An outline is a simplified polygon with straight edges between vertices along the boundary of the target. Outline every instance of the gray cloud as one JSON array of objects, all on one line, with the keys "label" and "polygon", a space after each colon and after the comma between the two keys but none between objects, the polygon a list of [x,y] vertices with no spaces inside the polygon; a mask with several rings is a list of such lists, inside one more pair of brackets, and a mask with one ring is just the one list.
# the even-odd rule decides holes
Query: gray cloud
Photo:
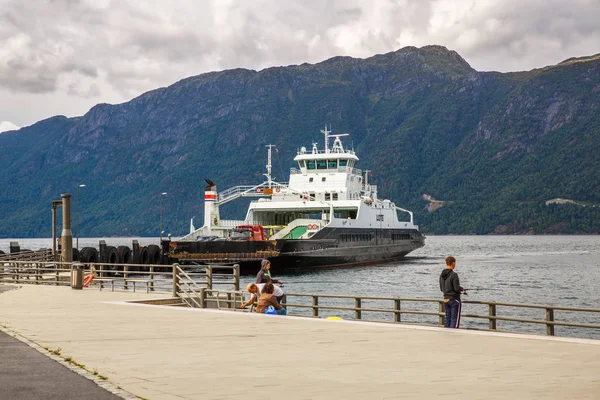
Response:
[{"label": "gray cloud", "polygon": [[142,2],[131,0],[65,0],[25,2],[18,0],[0,0],[0,102],[10,106],[0,111],[0,120],[14,118],[17,124],[26,124],[47,116],[56,108],[41,106],[39,110],[22,111],[23,105],[11,100],[34,96],[40,99],[60,98],[66,115],[81,114],[97,102],[121,102],[146,91],[198,73],[237,67],[260,69],[271,66],[318,62],[337,55],[366,57],[395,50],[410,45],[440,44],[457,51],[476,69],[508,71],[530,69],[556,63],[567,58],[600,52],[600,2],[596,0],[572,0],[568,2],[556,0],[373,0],[310,0],[283,2],[276,0],[234,1],[216,0],[181,0],[173,2]]}]

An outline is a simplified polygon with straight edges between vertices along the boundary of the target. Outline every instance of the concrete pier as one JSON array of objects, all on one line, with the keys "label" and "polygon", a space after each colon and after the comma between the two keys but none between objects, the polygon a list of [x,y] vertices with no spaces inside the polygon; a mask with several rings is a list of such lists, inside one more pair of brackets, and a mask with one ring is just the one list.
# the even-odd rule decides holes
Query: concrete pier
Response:
[{"label": "concrete pier", "polygon": [[150,399],[381,399],[597,399],[600,392],[600,341],[455,330],[437,328],[273,316],[234,312],[126,304],[125,300],[153,298],[153,295],[90,290],[76,291],[61,287],[26,286],[0,294],[0,324],[46,348],[61,348],[61,353],[105,376],[113,383],[135,395]]}]

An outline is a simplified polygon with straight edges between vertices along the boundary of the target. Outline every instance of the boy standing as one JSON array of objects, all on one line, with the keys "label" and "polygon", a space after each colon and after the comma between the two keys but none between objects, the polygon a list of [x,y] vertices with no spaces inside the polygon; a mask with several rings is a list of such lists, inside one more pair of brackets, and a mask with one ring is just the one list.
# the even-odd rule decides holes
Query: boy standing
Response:
[{"label": "boy standing", "polygon": [[454,257],[450,256],[445,259],[447,268],[442,271],[439,279],[440,285],[440,289],[443,293],[444,297],[445,321],[444,328],[459,328],[461,309],[461,303],[460,294],[465,291],[460,285],[458,274],[454,270],[456,265],[456,261]]}]

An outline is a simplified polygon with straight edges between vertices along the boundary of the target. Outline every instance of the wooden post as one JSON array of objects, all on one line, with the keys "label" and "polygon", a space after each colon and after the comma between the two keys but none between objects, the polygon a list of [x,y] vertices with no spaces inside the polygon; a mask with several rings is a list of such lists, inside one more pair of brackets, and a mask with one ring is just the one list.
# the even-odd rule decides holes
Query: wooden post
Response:
[{"label": "wooden post", "polygon": [[179,297],[179,292],[178,288],[179,282],[179,273],[178,275],[179,264],[173,264],[172,271],[172,296],[175,297]]},{"label": "wooden post", "polygon": [[201,288],[200,291],[200,308],[206,308],[206,290],[203,288]]},{"label": "wooden post", "polygon": [[355,318],[356,320],[360,320],[362,315],[360,308],[361,308],[361,298],[357,297],[355,297],[354,302],[355,314]]},{"label": "wooden post", "polygon": [[208,265],[205,269],[206,275],[206,281],[207,289],[212,290],[213,287],[212,282],[212,266]]},{"label": "wooden post", "polygon": [[239,291],[240,289],[240,265],[238,264],[234,264],[233,269],[234,289],[235,291]]},{"label": "wooden post", "polygon": [[150,266],[149,269],[150,277],[150,281],[149,283],[151,292],[152,291],[154,291],[154,266]]},{"label": "wooden post", "polygon": [[[497,320],[494,318],[489,318],[489,329],[492,330],[496,330],[497,328]],[[489,316],[491,317],[495,317],[496,315],[496,305],[494,304],[489,304]]]},{"label": "wooden post", "polygon": [[317,295],[313,295],[312,298],[312,311],[313,317],[318,317],[319,312],[318,307],[318,297]]},{"label": "wooden post", "polygon": [[[549,322],[554,322],[554,312],[553,308],[547,308],[546,311],[546,321]],[[554,325],[547,322],[546,327],[546,331],[547,335],[552,336],[554,336],[555,332],[554,331]]]},{"label": "wooden post", "polygon": [[394,318],[394,322],[399,323],[401,322],[401,302],[399,298],[395,299],[394,300],[394,311],[395,309]]},{"label": "wooden post", "polygon": [[[127,280],[128,278],[128,267],[127,265],[123,265],[123,272],[124,286],[124,290],[128,290]],[[135,290],[135,282],[134,284],[134,292]]]}]

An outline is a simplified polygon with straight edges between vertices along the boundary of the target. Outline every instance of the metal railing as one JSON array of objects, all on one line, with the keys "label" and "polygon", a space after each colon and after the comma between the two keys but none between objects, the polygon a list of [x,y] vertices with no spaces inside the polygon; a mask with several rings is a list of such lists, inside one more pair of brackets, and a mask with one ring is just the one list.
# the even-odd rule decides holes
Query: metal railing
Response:
[{"label": "metal railing", "polygon": [[[443,326],[445,317],[443,300],[435,299],[362,296],[351,296],[320,294],[303,294],[287,293],[283,305],[288,308],[288,315],[295,315],[319,317],[321,310],[330,310],[346,312],[345,317],[351,319],[378,322],[409,323]],[[471,301],[462,301],[462,305],[487,306],[487,314],[478,314],[466,312],[464,306],[461,321],[468,329],[515,332],[515,330],[498,329],[498,321],[514,322],[520,324],[546,325],[546,335],[555,336],[555,326],[594,329],[600,330],[600,308],[587,308],[499,302]],[[518,315],[499,314],[509,308],[514,308],[532,311],[544,310],[544,319],[539,319]],[[581,313],[594,315],[596,319],[592,322],[556,320],[556,311],[564,312],[575,319],[581,319]],[[488,320],[486,329],[479,324],[464,324],[465,319],[470,320]],[[290,303],[289,298],[310,298],[310,303]],[[364,313],[371,315],[391,315],[390,319],[376,318],[365,318]],[[426,319],[408,321],[403,320],[403,316],[424,316]],[[407,304],[417,304],[419,309],[409,309],[405,308]],[[292,309],[309,310],[309,312],[294,313]],[[323,304],[323,299],[334,300],[333,304]],[[341,305],[345,301],[352,301],[354,306]],[[373,302],[377,304],[370,306],[366,306],[364,302]],[[428,309],[427,304],[436,305]],[[431,318],[436,319],[437,323],[432,323]]]},{"label": "metal railing", "polygon": [[[136,286],[144,285],[147,292],[163,292],[179,299],[189,307],[229,309],[236,309],[243,301],[244,292],[240,291],[239,265],[229,266],[205,265],[201,266],[122,264],[92,263],[84,266],[84,274],[95,274],[90,286],[101,290],[108,287],[112,290],[136,290]],[[343,318],[364,321],[444,326],[444,300],[437,299],[339,295],[331,294],[309,294],[287,293],[282,303],[287,309],[289,315],[312,317],[322,317],[325,310],[333,311]],[[517,328],[527,325],[544,326],[546,335],[556,336],[556,327],[593,330],[593,336],[600,338],[600,308],[591,308],[463,300],[462,325],[468,329],[508,332],[536,332]],[[72,285],[72,263],[16,260],[0,260],[0,283],[68,286]],[[233,290],[215,288],[217,286],[233,286]],[[289,299],[304,299],[309,301],[293,302]],[[485,311],[476,312],[483,307]],[[515,314],[512,310],[520,310]],[[543,311],[543,317],[538,316]]]},{"label": "metal railing", "polygon": [[[211,296],[219,291],[212,288],[215,283],[214,278],[217,277],[225,278],[232,277],[234,282],[220,282],[220,284],[233,284],[235,290],[226,292],[242,293],[239,289],[239,276],[240,268],[238,264],[231,266],[207,266],[205,270],[206,276],[205,286],[202,286],[200,282],[181,268],[180,264],[174,264],[173,267],[172,293],[173,297],[179,297],[184,303],[190,307],[207,308],[207,296]],[[215,273],[215,271],[221,269],[231,269],[233,273]],[[217,308],[220,308],[218,293],[217,295]],[[227,299],[230,300],[229,294]]]},{"label": "metal railing", "polygon": [[[26,261],[0,261],[0,283],[11,284],[46,284],[60,286],[72,286],[72,264],[78,264],[83,265],[83,275],[94,274],[89,287],[101,289],[109,288],[113,291],[118,290],[136,290],[140,285],[145,287],[146,292],[159,292],[170,293],[174,297],[178,297],[183,289],[196,286],[211,289],[216,286],[233,286],[234,290],[239,290],[239,266],[193,265],[195,266],[163,265],[129,264],[121,265],[102,263],[52,262]],[[227,272],[214,272],[223,270]]]},{"label": "metal railing", "polygon": [[9,261],[53,261],[54,257],[51,249],[44,249],[46,250],[30,251],[23,251],[15,253],[4,254],[0,254],[0,262]]}]

